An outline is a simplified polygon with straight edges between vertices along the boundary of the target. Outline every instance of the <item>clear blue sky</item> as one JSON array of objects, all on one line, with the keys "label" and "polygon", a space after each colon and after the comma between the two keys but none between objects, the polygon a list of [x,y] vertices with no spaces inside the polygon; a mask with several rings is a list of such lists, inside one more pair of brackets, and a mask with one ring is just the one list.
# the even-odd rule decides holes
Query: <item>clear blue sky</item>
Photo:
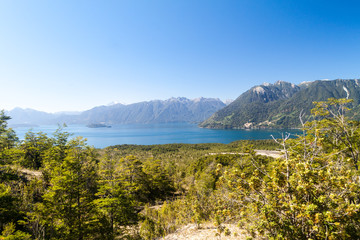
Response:
[{"label": "clear blue sky", "polygon": [[64,0],[0,0],[0,81],[1,85],[0,108],[9,109],[16,107],[31,108],[45,111],[82,110],[116,101],[127,103],[182,96],[190,98],[202,97],[217,97],[223,99],[234,99],[254,85],[281,80],[297,83],[319,79],[360,78],[360,1],[304,0],[217,0],[100,0],[96,1]]}]

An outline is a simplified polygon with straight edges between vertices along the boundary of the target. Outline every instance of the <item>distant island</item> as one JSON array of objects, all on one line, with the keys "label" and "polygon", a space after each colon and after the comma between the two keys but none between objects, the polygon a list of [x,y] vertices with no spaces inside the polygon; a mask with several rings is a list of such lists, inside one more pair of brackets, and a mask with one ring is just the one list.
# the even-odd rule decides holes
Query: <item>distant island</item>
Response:
[{"label": "distant island", "polygon": [[88,124],[87,127],[92,128],[111,128],[111,126],[109,125],[104,124],[100,123],[94,123],[92,124]]}]

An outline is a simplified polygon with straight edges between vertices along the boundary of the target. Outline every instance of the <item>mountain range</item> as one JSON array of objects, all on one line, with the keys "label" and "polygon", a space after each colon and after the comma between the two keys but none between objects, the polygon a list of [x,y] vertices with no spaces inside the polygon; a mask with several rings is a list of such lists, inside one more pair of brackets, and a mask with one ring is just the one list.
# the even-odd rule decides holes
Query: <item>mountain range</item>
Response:
[{"label": "mountain range", "polygon": [[298,85],[282,81],[279,81],[274,84],[265,83],[262,85],[256,86],[241,94],[237,99],[227,106],[213,114],[210,118],[201,123],[199,126],[207,128],[232,129],[257,128],[295,128],[300,126],[300,112],[304,113],[304,120],[308,120],[314,101],[324,101],[330,98],[346,98],[353,99],[351,115],[356,119],[360,119],[360,88],[358,79],[337,79],[335,80],[319,80],[311,82],[304,82]]},{"label": "mountain range", "polygon": [[48,124],[103,124],[108,125],[137,123],[142,124],[180,122],[196,122],[201,127],[207,128],[228,129],[263,128],[295,128],[300,127],[300,112],[304,113],[303,120],[308,120],[314,101],[324,101],[330,98],[348,98],[353,99],[350,114],[355,120],[360,120],[360,79],[337,79],[335,80],[318,80],[310,82],[304,82],[298,85],[283,81],[279,81],[273,84],[267,83],[253,87],[239,96],[236,100],[228,104],[214,98],[205,98],[189,99],[182,97],[160,100],[146,101],[127,105],[119,103],[105,106],[99,106],[83,112],[66,112],[53,114],[29,109],[16,108],[6,113],[13,118],[9,121],[9,125],[27,125],[25,126]]},{"label": "mountain range", "polygon": [[199,98],[191,100],[183,97],[178,97],[165,100],[158,100],[148,101],[125,105],[120,103],[107,106],[101,106],[95,107],[89,110],[77,113],[58,113],[54,114],[38,111],[31,109],[26,109],[16,108],[6,113],[12,118],[9,122],[10,125],[25,125],[29,126],[33,125],[50,124],[92,124],[101,123],[110,125],[115,124],[123,124],[142,123],[140,124],[157,123],[184,122],[201,122],[208,118],[218,110],[227,105],[219,99],[211,98]]}]

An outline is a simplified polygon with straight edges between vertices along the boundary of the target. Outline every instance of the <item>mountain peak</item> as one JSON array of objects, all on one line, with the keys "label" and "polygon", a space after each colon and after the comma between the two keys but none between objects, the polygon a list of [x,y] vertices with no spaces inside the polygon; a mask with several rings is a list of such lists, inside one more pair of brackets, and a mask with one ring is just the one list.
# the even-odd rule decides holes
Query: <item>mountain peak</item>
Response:
[{"label": "mountain peak", "polygon": [[276,81],[274,85],[277,86],[289,86],[293,88],[297,87],[296,86],[295,84],[288,82],[280,80],[279,80],[277,81]]},{"label": "mountain peak", "polygon": [[257,86],[255,87],[254,87],[252,91],[255,93],[260,94],[264,94],[265,93],[265,89],[261,86]]},{"label": "mountain peak", "polygon": [[241,101],[250,103],[251,102],[258,102],[256,101],[265,102],[271,102],[280,99],[286,99],[290,97],[298,91],[299,91],[299,87],[296,85],[288,82],[282,81],[279,80],[273,84],[267,83],[265,82],[264,84],[256,86],[252,88],[246,93],[244,93],[245,95],[242,99]]},{"label": "mountain peak", "polygon": [[355,79],[337,79],[333,80],[319,80],[308,82],[304,82],[298,85],[282,81],[278,81],[274,84],[265,84],[254,87],[242,94],[232,103],[217,112],[210,118],[199,126],[211,128],[266,128],[270,127],[275,128],[292,128],[300,126],[299,114],[302,112],[306,114],[303,119],[305,122],[310,114],[312,108],[314,107],[313,102],[320,101],[325,101],[329,98],[346,98],[355,100],[352,102],[353,111],[348,112],[356,117],[355,121],[360,118],[359,109],[360,104],[359,81]]},{"label": "mountain peak", "polygon": [[202,97],[198,97],[200,98],[196,98],[191,101],[195,102],[200,102],[204,100],[204,98]]},{"label": "mountain peak", "polygon": [[40,112],[32,110],[18,108],[9,112],[9,115],[13,118],[10,123],[17,124],[52,124],[60,122],[70,124],[79,124],[100,123],[111,124],[152,123],[183,122],[199,122],[205,120],[218,110],[226,106],[220,99],[210,98],[205,98],[201,97],[194,100],[190,100],[185,97],[173,97],[166,100],[156,100],[140,102],[126,105],[114,102],[109,105],[98,106],[83,112],[70,114],[60,113],[53,114]]},{"label": "mountain peak", "polygon": [[122,105],[126,105],[127,104],[116,101],[113,101],[105,105],[106,106]]},{"label": "mountain peak", "polygon": [[277,80],[279,81],[276,81],[274,85],[279,85],[289,83],[281,80]]},{"label": "mountain peak", "polygon": [[164,101],[177,102],[186,102],[190,101],[188,98],[184,97],[178,97],[174,98],[176,97],[172,97],[169,99]]},{"label": "mountain peak", "polygon": [[290,87],[295,88],[296,86],[295,84],[281,80],[276,81],[274,84],[273,84],[266,82],[265,82],[261,85],[260,86],[268,87],[275,86],[277,87],[282,86],[292,86]]}]

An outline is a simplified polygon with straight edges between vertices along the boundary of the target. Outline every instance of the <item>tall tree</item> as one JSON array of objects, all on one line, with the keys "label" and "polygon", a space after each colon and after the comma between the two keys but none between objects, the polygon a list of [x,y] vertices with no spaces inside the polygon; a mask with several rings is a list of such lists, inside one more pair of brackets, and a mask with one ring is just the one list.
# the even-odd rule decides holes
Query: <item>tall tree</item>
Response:
[{"label": "tall tree", "polygon": [[13,155],[14,155],[12,150],[16,144],[19,140],[14,130],[10,128],[8,128],[8,124],[7,121],[11,119],[11,117],[6,115],[5,115],[4,111],[1,111],[0,114],[0,164],[4,164],[9,163],[9,159],[12,159]]},{"label": "tall tree", "polygon": [[173,185],[173,182],[167,172],[162,165],[162,162],[159,160],[149,159],[143,162],[143,170],[146,175],[147,175],[149,188],[149,199],[153,201],[159,199],[160,199],[164,200],[166,197],[171,196],[175,189]]},{"label": "tall tree", "polygon": [[126,226],[131,225],[136,223],[138,216],[136,206],[136,201],[133,195],[128,191],[126,191],[123,185],[123,179],[121,175],[121,167],[120,162],[121,158],[117,154],[117,149],[107,150],[103,157],[100,159],[99,168],[99,190],[97,194],[98,198],[95,202],[98,210],[99,218],[99,226],[102,226],[98,234],[101,235],[101,239],[115,239],[116,236],[122,235],[126,235]]},{"label": "tall tree", "polygon": [[137,157],[133,156],[128,156],[124,158],[121,158],[119,163],[120,167],[121,185],[124,190],[128,192],[140,203],[148,202],[150,199],[150,192],[148,178],[146,174],[143,170],[143,165],[141,161]]},{"label": "tall tree", "polygon": [[61,164],[60,164],[51,172],[50,185],[48,191],[44,196],[44,201],[40,209],[43,211],[43,217],[45,215],[53,230],[50,234],[55,235],[50,237],[57,237],[63,239],[76,239],[80,240],[85,239],[89,236],[93,228],[95,212],[95,207],[93,202],[97,188],[96,156],[93,149],[87,146],[84,140],[78,138],[68,142],[69,147],[65,152],[66,156]]},{"label": "tall tree", "polygon": [[21,165],[27,168],[38,169],[43,166],[44,156],[45,152],[52,147],[52,139],[48,137],[45,133],[40,132],[36,133],[30,131],[25,134],[25,138],[21,145],[21,149],[23,152],[23,158],[19,160]]}]

